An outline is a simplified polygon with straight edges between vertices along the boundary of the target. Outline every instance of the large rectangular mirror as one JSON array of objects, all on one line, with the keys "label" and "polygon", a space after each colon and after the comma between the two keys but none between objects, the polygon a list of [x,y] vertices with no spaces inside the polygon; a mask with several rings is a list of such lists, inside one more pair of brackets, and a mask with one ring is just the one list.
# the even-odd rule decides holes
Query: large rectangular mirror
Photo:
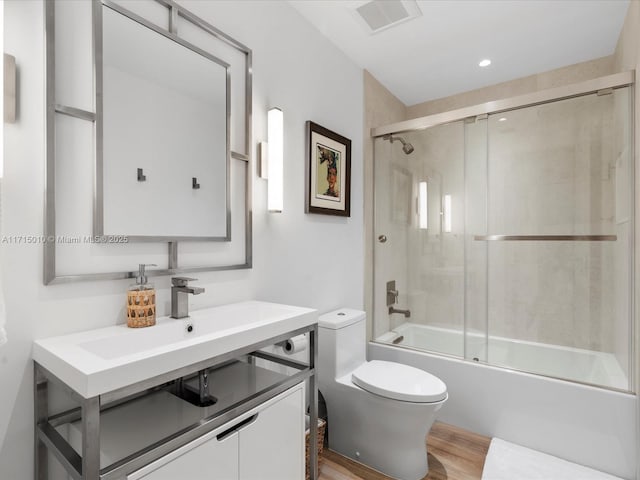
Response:
[{"label": "large rectangular mirror", "polygon": [[149,271],[149,276],[252,268],[251,154],[252,50],[172,0],[49,0],[44,3],[46,43],[46,160],[44,272],[44,285],[79,281],[134,278],[137,263],[156,263],[160,268]]},{"label": "large rectangular mirror", "polygon": [[230,91],[228,64],[195,46],[114,4],[102,5],[102,128],[98,125],[98,135],[102,134],[102,159],[98,161],[99,179],[96,218],[96,235],[124,235],[131,239],[175,241],[189,239],[230,240],[229,175],[230,147],[229,135]]}]

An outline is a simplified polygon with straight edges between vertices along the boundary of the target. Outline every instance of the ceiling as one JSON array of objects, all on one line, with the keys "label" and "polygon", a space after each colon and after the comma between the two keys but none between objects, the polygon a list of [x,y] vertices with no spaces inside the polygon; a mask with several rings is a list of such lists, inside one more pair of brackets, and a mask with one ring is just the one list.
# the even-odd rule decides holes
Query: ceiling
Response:
[{"label": "ceiling", "polygon": [[[614,52],[630,0],[417,0],[422,15],[374,34],[368,33],[356,16],[355,9],[367,2],[360,0],[289,0],[292,6],[358,65],[367,70],[407,106],[609,55]],[[477,64],[484,58],[492,59],[491,65],[482,69]]]}]

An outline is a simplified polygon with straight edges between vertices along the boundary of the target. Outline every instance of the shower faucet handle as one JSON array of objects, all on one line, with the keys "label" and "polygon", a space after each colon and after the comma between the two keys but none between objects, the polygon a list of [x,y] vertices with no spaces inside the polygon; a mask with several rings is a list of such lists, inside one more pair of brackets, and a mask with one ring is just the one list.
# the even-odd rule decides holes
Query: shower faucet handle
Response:
[{"label": "shower faucet handle", "polygon": [[390,306],[396,303],[397,303],[398,299],[399,292],[396,288],[396,284],[395,280],[391,280],[393,281],[388,281],[386,287],[387,299],[386,297],[387,302],[387,306]]}]

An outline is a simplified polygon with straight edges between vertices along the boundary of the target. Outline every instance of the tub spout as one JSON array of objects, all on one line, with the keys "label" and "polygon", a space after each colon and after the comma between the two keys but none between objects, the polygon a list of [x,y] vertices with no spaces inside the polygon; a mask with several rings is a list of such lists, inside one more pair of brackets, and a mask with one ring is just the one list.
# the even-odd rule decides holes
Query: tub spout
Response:
[{"label": "tub spout", "polygon": [[392,306],[390,306],[389,309],[389,315],[396,313],[404,314],[405,318],[409,318],[411,315],[411,313],[409,309],[397,309]]}]

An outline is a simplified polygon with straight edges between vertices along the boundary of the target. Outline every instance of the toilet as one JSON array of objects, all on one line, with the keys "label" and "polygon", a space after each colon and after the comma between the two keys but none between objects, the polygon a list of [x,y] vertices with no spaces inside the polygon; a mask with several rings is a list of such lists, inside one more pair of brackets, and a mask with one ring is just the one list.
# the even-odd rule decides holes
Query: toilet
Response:
[{"label": "toilet", "polygon": [[396,479],[403,480],[421,480],[428,472],[426,437],[435,419],[436,413],[447,399],[446,385],[438,378],[422,370],[398,363],[366,359],[366,317],[363,311],[344,308],[320,316],[318,322],[318,354],[317,371],[319,387],[327,403],[329,441],[329,448]]}]

